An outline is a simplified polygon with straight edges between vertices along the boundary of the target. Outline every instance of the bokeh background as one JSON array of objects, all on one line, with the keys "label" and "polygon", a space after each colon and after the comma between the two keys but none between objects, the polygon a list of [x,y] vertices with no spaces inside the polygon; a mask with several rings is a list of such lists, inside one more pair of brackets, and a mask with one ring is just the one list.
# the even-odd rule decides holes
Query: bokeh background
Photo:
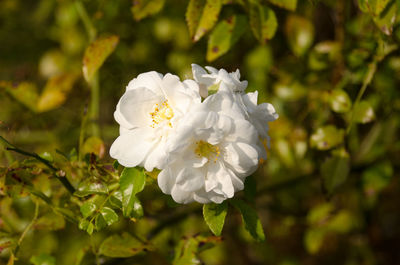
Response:
[{"label": "bokeh background", "polygon": [[[72,198],[46,168],[30,159],[5,149],[5,141],[0,152],[0,264],[268,264],[291,265],[303,264],[390,265],[400,264],[400,189],[399,185],[400,153],[400,86],[400,0],[289,0],[217,1],[222,7],[204,35],[194,41],[188,27],[195,14],[212,16],[211,12],[202,14],[201,6],[211,1],[192,1],[200,4],[193,14],[187,12],[189,1],[177,0],[162,1],[158,0],[141,1],[1,0],[0,5],[0,135],[16,146],[41,155],[65,171],[75,187],[87,179],[98,179],[98,172],[112,164],[108,150],[119,129],[113,118],[114,109],[128,82],[140,73],[153,70],[162,73],[174,73],[183,79],[191,78],[191,64],[208,65],[233,71],[239,68],[243,79],[249,81],[248,91],[259,90],[259,102],[271,102],[281,117],[270,125],[271,146],[268,159],[246,183],[246,191],[237,193],[255,208],[261,220],[266,237],[265,242],[256,242],[245,230],[239,213],[230,206],[221,238],[213,238],[203,219],[200,204],[176,205],[158,189],[155,181],[150,176],[144,191],[139,195],[144,211],[144,217],[137,219],[124,218],[118,210],[119,220],[90,236],[65,216],[78,220],[83,217],[79,209],[83,202],[105,194]],[[87,83],[82,73],[83,59],[88,45],[101,38],[114,38],[115,44],[94,78]],[[115,257],[100,248],[107,237],[128,232],[151,243],[152,247],[135,252],[131,257]],[[51,204],[43,202],[32,193],[31,186],[51,198]],[[224,30],[220,23],[228,24],[236,18],[233,30]],[[212,55],[213,44],[225,53]],[[108,185],[118,172],[102,180]],[[60,209],[69,209],[67,214],[60,214]],[[10,254],[15,252],[18,259],[12,260]],[[91,59],[103,56],[95,53]]]}]

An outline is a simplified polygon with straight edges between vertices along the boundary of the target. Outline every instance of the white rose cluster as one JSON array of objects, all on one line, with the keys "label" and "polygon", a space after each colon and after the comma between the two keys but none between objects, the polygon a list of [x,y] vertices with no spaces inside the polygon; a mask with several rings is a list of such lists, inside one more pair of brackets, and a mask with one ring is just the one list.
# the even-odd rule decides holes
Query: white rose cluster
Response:
[{"label": "white rose cluster", "polygon": [[240,81],[240,71],[229,73],[225,69],[218,70],[212,67],[203,68],[193,63],[192,68],[194,80],[181,81],[177,76],[168,74],[164,76],[154,71],[141,74],[129,83],[124,94],[118,102],[114,116],[120,127],[120,136],[115,140],[110,149],[110,155],[125,167],[140,166],[151,172],[156,168],[162,171],[158,174],[158,184],[163,193],[170,194],[177,203],[189,203],[195,201],[202,203],[220,203],[229,198],[233,197],[234,193],[243,189],[246,177],[255,172],[261,159],[266,159],[265,146],[268,142],[268,123],[275,120],[279,117],[270,103],[257,104],[258,92],[246,93],[247,81]]}]

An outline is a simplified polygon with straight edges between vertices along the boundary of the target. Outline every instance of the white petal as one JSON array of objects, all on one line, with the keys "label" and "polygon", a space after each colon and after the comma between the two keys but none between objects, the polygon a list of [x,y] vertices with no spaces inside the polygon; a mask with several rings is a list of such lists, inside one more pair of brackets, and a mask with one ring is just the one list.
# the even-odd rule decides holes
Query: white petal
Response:
[{"label": "white petal", "polygon": [[172,188],[171,195],[172,197],[176,202],[186,204],[192,202],[193,202],[193,192],[188,192],[181,189],[176,185]]},{"label": "white petal", "polygon": [[244,142],[254,144],[258,141],[258,134],[256,128],[248,121],[241,119],[237,119],[239,120],[235,120],[234,125],[235,125],[234,132],[226,137],[226,141],[235,142],[239,142],[237,141]]},{"label": "white petal", "polygon": [[141,87],[136,89],[127,91],[121,98],[117,106],[117,109],[115,113],[115,118],[119,123],[125,127],[125,120],[131,125],[131,128],[149,126],[150,128],[151,122],[151,116],[150,114],[153,110],[154,105],[163,101],[163,97],[154,93],[150,90],[146,88]]},{"label": "white petal", "polygon": [[155,143],[147,140],[148,135],[150,130],[144,129],[138,128],[140,129],[134,129],[129,132],[125,134],[121,135],[115,140],[110,149],[110,156],[115,159],[117,159],[120,164],[127,167],[134,167],[143,163],[148,153]]},{"label": "white petal", "polygon": [[132,90],[141,87],[145,87],[151,90],[156,94],[162,94],[162,87],[161,83],[162,81],[163,75],[154,71],[150,71],[150,72],[143,73],[138,75],[137,78],[134,79],[130,81],[126,89],[128,92],[128,90]]},{"label": "white petal", "polygon": [[248,176],[256,170],[258,165],[258,153],[257,149],[250,145],[245,143],[237,142],[239,143],[231,143],[226,146],[224,152],[224,159],[236,173]]},{"label": "white petal", "polygon": [[175,184],[175,179],[174,175],[173,175],[170,167],[167,167],[160,172],[157,178],[158,184],[163,193],[167,194],[171,194],[172,189]]},{"label": "white petal", "polygon": [[166,147],[165,143],[160,141],[155,146],[149,153],[145,161],[144,166],[145,169],[150,172],[155,168],[162,169],[165,167],[167,154],[166,151]]},{"label": "white petal", "polygon": [[181,189],[188,192],[192,192],[200,189],[204,186],[205,178],[205,172],[201,169],[196,169],[188,167],[186,167],[181,171],[177,177],[176,182],[176,183],[179,187]]}]

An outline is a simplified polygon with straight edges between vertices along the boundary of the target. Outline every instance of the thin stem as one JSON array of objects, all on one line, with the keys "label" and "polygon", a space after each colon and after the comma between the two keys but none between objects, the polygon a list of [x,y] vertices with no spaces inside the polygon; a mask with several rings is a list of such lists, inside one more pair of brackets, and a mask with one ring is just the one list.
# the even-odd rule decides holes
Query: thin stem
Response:
[{"label": "thin stem", "polygon": [[91,100],[89,114],[91,133],[94,136],[98,136],[100,135],[100,131],[98,123],[99,119],[100,105],[100,95],[99,76],[97,72],[93,78],[93,79],[90,84],[91,90]]},{"label": "thin stem", "polygon": [[22,150],[10,143],[5,139],[1,136],[0,135],[0,140],[1,140],[5,143],[11,147],[6,147],[6,150],[13,151],[20,154],[34,158],[45,165],[51,170],[53,171],[54,175],[71,194],[75,193],[75,189],[69,181],[65,176],[60,176],[58,175],[60,171],[60,170],[55,167],[47,160],[41,157],[37,154]]},{"label": "thin stem", "polygon": [[79,138],[78,161],[81,161],[82,159],[82,152],[84,141],[85,136],[85,132],[87,125],[88,116],[87,111],[88,113],[87,106],[85,106],[82,117],[80,132]]},{"label": "thin stem", "polygon": [[97,33],[95,28],[92,23],[90,18],[84,6],[81,1],[77,0],[76,2],[75,0],[75,6],[78,13],[84,25],[86,31],[89,37],[90,42],[94,40],[96,37]]},{"label": "thin stem", "polygon": [[35,205],[35,210],[33,218],[29,224],[26,227],[20,237],[17,243],[17,244],[14,255],[16,256],[19,250],[21,244],[27,233],[31,228],[35,222],[38,216],[39,210],[39,204],[36,200]]}]

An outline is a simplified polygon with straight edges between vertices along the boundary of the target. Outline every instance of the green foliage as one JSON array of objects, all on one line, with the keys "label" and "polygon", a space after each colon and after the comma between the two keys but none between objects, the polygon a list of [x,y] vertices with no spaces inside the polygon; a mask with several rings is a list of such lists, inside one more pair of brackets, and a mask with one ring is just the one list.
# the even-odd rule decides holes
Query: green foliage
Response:
[{"label": "green foliage", "polygon": [[207,224],[214,235],[219,236],[220,236],[223,228],[228,209],[228,203],[224,202],[220,204],[215,204],[211,203],[209,204],[205,204],[203,207],[203,213],[204,219]]},{"label": "green foliage", "polygon": [[[302,264],[399,264],[396,243],[399,239],[399,214],[400,92],[400,58],[398,48],[400,44],[399,0],[374,0],[340,1],[323,0],[303,1],[287,0],[217,1],[199,0],[183,1],[143,0],[128,2],[108,1],[2,0],[0,4],[0,42],[0,228],[0,264],[55,264],[59,265],[120,264]],[[239,68],[243,80],[249,80],[248,91],[258,91],[258,102],[272,102],[280,117],[276,122],[270,123],[267,159],[260,161],[260,168],[245,180],[244,191],[235,193],[235,197],[221,204],[200,204],[179,205],[157,188],[158,171],[146,172],[139,168],[125,168],[109,158],[108,149],[118,134],[118,127],[113,118],[113,111],[129,80],[146,71],[171,72],[185,79],[191,76],[190,63],[206,64],[232,72]]]}]

